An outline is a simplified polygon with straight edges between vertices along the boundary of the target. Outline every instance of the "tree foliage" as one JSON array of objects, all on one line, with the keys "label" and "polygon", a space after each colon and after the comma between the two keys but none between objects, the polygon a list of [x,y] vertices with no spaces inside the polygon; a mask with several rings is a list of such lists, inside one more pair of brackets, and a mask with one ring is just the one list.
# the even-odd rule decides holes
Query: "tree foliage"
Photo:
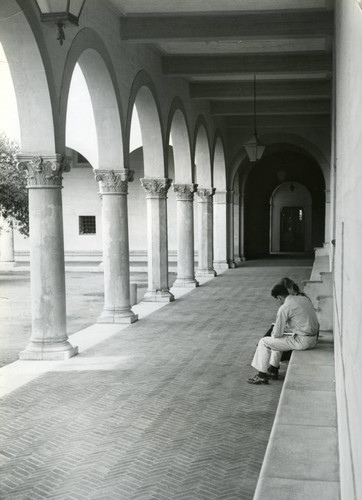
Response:
[{"label": "tree foliage", "polygon": [[19,147],[17,143],[11,140],[3,134],[0,134],[0,215],[6,219],[12,221],[14,226],[24,235],[28,237],[29,231],[28,192],[26,188],[27,182],[25,172],[17,169],[16,155],[19,151]]}]

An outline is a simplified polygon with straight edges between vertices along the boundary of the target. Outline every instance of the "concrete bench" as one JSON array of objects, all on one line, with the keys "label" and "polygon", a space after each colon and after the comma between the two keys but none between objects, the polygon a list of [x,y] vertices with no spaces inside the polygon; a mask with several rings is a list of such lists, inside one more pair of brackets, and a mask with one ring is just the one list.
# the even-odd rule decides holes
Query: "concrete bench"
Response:
[{"label": "concrete bench", "polygon": [[321,331],[318,343],[315,349],[307,351],[293,351],[289,364],[272,430],[255,493],[254,500],[305,500],[309,499],[328,500],[336,500],[340,499],[336,401],[334,375],[333,333],[329,331]]}]

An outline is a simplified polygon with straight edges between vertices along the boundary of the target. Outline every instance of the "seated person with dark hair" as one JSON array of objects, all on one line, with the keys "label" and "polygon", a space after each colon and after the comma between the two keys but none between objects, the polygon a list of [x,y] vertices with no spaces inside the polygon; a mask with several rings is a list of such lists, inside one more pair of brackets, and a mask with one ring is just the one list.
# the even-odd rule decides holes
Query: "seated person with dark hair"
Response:
[{"label": "seated person with dark hair", "polygon": [[283,352],[291,350],[305,350],[314,348],[317,342],[317,335],[319,331],[319,325],[317,317],[311,301],[306,296],[300,295],[289,295],[286,287],[281,284],[277,284],[272,289],[271,294],[280,304],[275,323],[270,337],[263,337],[259,342],[251,365],[259,372],[254,377],[247,379],[249,383],[258,385],[263,384],[268,384],[268,372],[272,375],[278,373],[280,360]]}]

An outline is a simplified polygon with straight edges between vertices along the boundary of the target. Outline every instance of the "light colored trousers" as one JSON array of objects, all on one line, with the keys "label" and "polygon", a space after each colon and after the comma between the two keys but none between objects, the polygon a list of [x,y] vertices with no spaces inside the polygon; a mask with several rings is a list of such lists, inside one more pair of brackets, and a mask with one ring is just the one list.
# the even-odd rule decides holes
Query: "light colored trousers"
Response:
[{"label": "light colored trousers", "polygon": [[317,342],[317,336],[306,336],[295,334],[290,335],[286,335],[277,338],[273,337],[263,337],[259,342],[251,365],[260,372],[266,373],[269,365],[271,365],[278,368],[283,351],[296,350],[305,350],[314,348]]}]

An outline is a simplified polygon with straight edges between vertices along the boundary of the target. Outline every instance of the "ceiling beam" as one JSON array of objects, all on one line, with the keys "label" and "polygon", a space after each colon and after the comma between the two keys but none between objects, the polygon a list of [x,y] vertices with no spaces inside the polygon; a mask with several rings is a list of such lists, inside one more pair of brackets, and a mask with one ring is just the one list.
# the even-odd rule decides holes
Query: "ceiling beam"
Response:
[{"label": "ceiling beam", "polygon": [[[331,100],[325,100],[321,101],[313,100],[294,101],[276,100],[271,101],[264,101],[258,102],[256,107],[258,116],[267,115],[321,115],[325,114],[327,115],[331,113]],[[240,116],[254,115],[254,103],[251,101],[218,101],[210,103],[210,110],[212,115],[225,116],[239,115]]]},{"label": "ceiling beam", "polygon": [[311,54],[269,54],[241,55],[233,56],[229,55],[221,56],[167,56],[162,58],[163,74],[171,76],[213,75],[248,74],[254,74],[258,75],[269,74],[296,74],[328,72],[332,72],[332,54],[326,53],[315,53]]},{"label": "ceiling beam", "polygon": [[333,12],[328,11],[273,12],[256,14],[252,13],[217,15],[142,16],[124,17],[120,18],[121,28],[121,39],[138,43],[172,40],[235,40],[256,39],[313,37],[333,34]]},{"label": "ceiling beam", "polygon": [[[300,99],[327,98],[331,98],[331,81],[306,80],[304,81],[280,80],[272,80],[268,81],[257,81],[257,99]],[[252,100],[254,96],[254,89],[252,81],[245,81],[241,82],[226,82],[204,83],[190,83],[189,87],[191,99],[227,99]]]},{"label": "ceiling beam", "polygon": [[[258,132],[265,128],[325,128],[330,129],[331,123],[330,116],[324,115],[305,116],[301,115],[297,116],[283,115],[278,116],[265,116],[257,117],[257,128]],[[226,118],[226,126],[229,128],[240,128],[253,130],[254,127],[253,122],[253,116],[248,117],[230,117]]]}]

